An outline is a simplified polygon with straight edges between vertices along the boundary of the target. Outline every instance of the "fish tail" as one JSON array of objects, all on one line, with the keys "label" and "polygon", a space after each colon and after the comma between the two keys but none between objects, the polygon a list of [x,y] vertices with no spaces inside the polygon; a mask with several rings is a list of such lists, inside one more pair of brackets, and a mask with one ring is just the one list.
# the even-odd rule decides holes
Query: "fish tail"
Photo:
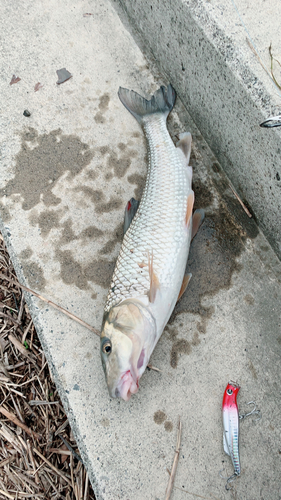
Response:
[{"label": "fish tail", "polygon": [[172,109],[174,105],[176,97],[176,93],[171,84],[170,83],[167,87],[161,86],[154,94],[150,100],[146,99],[135,92],[121,87],[119,88],[118,95],[121,101],[131,114],[136,118],[139,123],[142,123],[144,117],[147,115],[158,113],[164,114],[166,118]]}]

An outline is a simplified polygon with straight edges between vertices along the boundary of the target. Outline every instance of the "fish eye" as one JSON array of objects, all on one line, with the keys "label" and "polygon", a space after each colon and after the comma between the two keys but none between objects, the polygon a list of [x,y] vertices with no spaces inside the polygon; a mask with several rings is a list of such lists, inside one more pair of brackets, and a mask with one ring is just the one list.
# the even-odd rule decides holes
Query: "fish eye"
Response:
[{"label": "fish eye", "polygon": [[112,345],[110,340],[108,339],[103,343],[102,350],[104,353],[109,355],[111,353],[112,349]]},{"label": "fish eye", "polygon": [[228,395],[232,395],[233,393],[232,389],[227,389],[227,391],[226,391]]}]

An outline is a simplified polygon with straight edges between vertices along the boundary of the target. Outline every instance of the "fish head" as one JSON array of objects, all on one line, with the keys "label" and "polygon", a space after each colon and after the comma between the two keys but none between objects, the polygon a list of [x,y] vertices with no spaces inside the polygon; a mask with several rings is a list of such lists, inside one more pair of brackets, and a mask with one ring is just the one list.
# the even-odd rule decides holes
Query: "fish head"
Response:
[{"label": "fish head", "polygon": [[139,386],[139,380],[147,365],[152,349],[152,345],[156,335],[154,321],[149,313],[145,313],[144,307],[136,302],[127,300],[112,309],[105,315],[102,329],[100,342],[101,352],[101,358],[109,393],[111,397],[120,397],[127,401],[130,399],[131,395],[137,393]]}]

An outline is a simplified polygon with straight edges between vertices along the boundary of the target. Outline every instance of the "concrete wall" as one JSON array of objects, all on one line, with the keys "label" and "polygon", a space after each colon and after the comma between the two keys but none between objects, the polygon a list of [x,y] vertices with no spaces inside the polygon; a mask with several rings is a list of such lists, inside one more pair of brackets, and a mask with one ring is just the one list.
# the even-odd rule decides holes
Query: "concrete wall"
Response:
[{"label": "concrete wall", "polygon": [[266,81],[261,78],[255,66],[259,64],[246,42],[246,35],[242,33],[244,44],[243,49],[235,43],[235,37],[231,37],[222,29],[208,10],[208,4],[200,1],[166,0],[115,0],[114,5],[120,10],[120,5],[132,26],[140,33],[143,43],[159,64],[160,70],[165,72],[197,125],[243,200],[248,206],[277,254],[281,258],[281,226],[280,222],[281,190],[281,129],[260,129],[259,124],[271,114],[278,112],[278,96],[273,84],[265,73]]}]

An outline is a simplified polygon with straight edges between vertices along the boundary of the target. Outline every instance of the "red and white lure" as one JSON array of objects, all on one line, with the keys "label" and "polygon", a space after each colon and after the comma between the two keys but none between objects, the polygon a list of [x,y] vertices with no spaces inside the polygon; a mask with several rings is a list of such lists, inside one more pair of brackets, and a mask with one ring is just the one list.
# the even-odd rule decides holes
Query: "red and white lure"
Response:
[{"label": "red and white lure", "polygon": [[234,474],[227,479],[226,489],[228,489],[227,484],[236,477],[240,475],[241,470],[240,466],[239,449],[239,415],[237,401],[237,396],[240,389],[240,386],[234,382],[229,382],[225,390],[222,403],[223,425],[223,444],[225,453],[230,456],[234,467]]}]

